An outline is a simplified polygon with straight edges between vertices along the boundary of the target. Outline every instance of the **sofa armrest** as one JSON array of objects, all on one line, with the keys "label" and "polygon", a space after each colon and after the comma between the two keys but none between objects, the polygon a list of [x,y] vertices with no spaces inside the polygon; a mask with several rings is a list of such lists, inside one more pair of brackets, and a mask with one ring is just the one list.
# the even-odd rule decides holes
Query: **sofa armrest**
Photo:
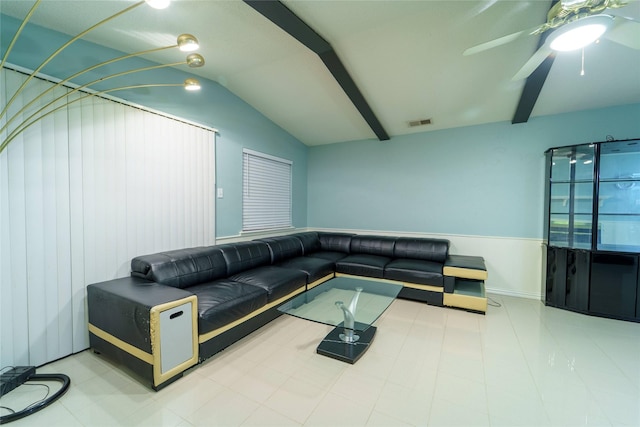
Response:
[{"label": "sofa armrest", "polygon": [[134,277],[127,277],[89,285],[87,291],[89,324],[118,337],[124,341],[144,351],[151,353],[150,330],[150,313],[152,308],[193,296],[191,292]]},{"label": "sofa armrest", "polygon": [[466,279],[481,280],[486,280],[488,276],[484,260],[482,257],[476,256],[454,255],[449,255],[445,261],[443,269],[443,275]]},{"label": "sofa armrest", "polygon": [[160,284],[136,277],[127,277],[89,285],[87,291],[90,343],[94,350],[111,356],[145,379],[155,390],[198,362],[197,297],[189,291]]}]

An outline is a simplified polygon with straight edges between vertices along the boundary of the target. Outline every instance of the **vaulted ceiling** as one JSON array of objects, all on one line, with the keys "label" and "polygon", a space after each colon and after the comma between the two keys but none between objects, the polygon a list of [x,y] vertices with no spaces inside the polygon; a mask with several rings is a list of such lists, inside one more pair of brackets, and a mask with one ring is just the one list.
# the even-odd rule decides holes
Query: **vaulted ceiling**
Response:
[{"label": "vaulted ceiling", "polygon": [[[168,9],[154,10],[144,5],[105,24],[86,36],[87,40],[128,53],[172,44],[180,33],[192,33],[198,37],[206,64],[192,73],[218,82],[307,145],[315,145],[363,139],[384,139],[398,135],[493,122],[513,120],[521,100],[526,80],[512,81],[513,77],[536,50],[541,36],[528,36],[474,55],[462,56],[466,48],[515,32],[533,28],[545,22],[552,1],[437,1],[347,0],[341,1],[285,0],[275,5],[290,11],[303,27],[308,26],[329,48],[353,84],[346,92],[324,56],[295,38],[295,32],[273,22],[250,1],[174,0]],[[589,46],[584,51],[584,76],[580,75],[583,51],[558,53],[531,111],[531,117],[640,102],[640,52],[604,39],[600,43]],[[129,1],[44,0],[29,22],[74,35],[133,3]],[[0,12],[22,19],[34,2],[1,0]],[[606,12],[640,21],[640,1],[633,0],[625,7]],[[384,133],[380,133],[349,96],[354,89],[360,94]],[[159,52],[145,57],[163,63],[176,61],[173,52]],[[411,127],[408,122],[431,118],[431,124]]]}]

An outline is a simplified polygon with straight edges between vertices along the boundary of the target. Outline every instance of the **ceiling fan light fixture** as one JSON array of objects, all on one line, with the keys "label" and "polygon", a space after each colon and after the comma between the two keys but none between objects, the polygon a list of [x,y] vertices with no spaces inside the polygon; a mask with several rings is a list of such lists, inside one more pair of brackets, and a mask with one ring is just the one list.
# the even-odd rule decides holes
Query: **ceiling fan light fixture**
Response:
[{"label": "ceiling fan light fixture", "polygon": [[147,4],[151,7],[155,9],[164,9],[168,7],[170,3],[170,0],[145,0]]},{"label": "ceiling fan light fixture", "polygon": [[583,48],[599,39],[611,26],[613,22],[613,17],[606,15],[593,15],[568,23],[552,33],[549,37],[550,41],[549,47],[556,51],[571,51]]}]

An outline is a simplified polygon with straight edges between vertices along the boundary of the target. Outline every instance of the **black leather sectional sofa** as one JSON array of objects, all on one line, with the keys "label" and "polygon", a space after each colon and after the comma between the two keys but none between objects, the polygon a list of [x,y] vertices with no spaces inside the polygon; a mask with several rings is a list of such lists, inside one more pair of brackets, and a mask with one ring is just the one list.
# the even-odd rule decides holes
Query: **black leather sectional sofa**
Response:
[{"label": "black leather sectional sofa", "polygon": [[157,390],[179,378],[186,369],[210,357],[280,315],[276,308],[292,297],[336,276],[357,276],[403,283],[399,297],[422,301],[433,305],[457,307],[483,313],[487,310],[483,287],[487,272],[482,258],[449,254],[449,241],[440,239],[354,235],[344,233],[306,232],[290,235],[215,246],[183,249],[136,257],[131,262],[131,276],[87,286],[90,342],[93,349],[127,368],[143,382]]}]

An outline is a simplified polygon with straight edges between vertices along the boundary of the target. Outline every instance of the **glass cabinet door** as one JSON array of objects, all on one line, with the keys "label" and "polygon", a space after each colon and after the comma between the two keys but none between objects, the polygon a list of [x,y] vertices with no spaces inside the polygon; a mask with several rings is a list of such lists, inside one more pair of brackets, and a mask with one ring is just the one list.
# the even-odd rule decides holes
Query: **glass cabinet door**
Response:
[{"label": "glass cabinet door", "polygon": [[551,150],[550,155],[551,166],[550,172],[549,229],[549,244],[553,246],[574,248],[591,249],[593,216],[594,166],[595,144],[586,144],[577,146],[560,148]]},{"label": "glass cabinet door", "polygon": [[617,141],[600,144],[600,172],[598,190],[599,202],[597,219],[599,236],[597,249],[601,250],[627,252],[640,252],[640,141]]}]

